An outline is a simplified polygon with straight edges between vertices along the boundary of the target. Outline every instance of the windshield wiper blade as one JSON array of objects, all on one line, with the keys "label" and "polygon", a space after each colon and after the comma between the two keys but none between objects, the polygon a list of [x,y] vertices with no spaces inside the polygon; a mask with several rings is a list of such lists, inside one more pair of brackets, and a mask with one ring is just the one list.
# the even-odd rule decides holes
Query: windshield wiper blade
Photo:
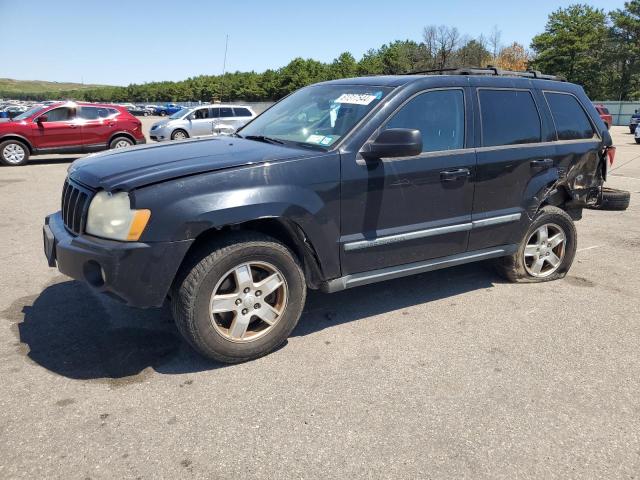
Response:
[{"label": "windshield wiper blade", "polygon": [[260,135],[248,135],[244,137],[243,138],[251,140],[260,141],[266,143],[276,144],[280,145],[284,145],[285,143],[286,142],[271,137]]}]

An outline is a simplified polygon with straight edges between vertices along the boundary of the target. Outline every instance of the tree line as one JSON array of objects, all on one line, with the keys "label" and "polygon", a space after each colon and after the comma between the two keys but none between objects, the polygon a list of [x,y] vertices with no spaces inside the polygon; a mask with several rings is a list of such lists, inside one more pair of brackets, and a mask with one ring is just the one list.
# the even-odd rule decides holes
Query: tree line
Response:
[{"label": "tree line", "polygon": [[624,8],[606,12],[581,3],[558,9],[549,15],[544,31],[533,38],[529,49],[515,42],[503,44],[500,31],[496,27],[486,35],[472,38],[459,32],[457,28],[443,25],[425,27],[421,41],[399,40],[368,51],[357,61],[350,52],[344,52],[331,62],[326,63],[311,59],[296,58],[282,68],[256,72],[237,72],[220,75],[202,75],[175,82],[165,81],[131,85],[124,87],[107,87],[59,92],[26,93],[16,96],[23,99],[38,100],[45,98],[70,98],[87,101],[153,103],[172,101],[211,101],[220,100],[267,101],[276,100],[303,86],[321,81],[365,75],[395,74],[463,66],[485,66],[490,65],[509,70],[525,70],[530,68],[566,77],[569,81],[582,84],[591,98],[625,100],[640,98],[640,0],[632,0],[625,3]]}]

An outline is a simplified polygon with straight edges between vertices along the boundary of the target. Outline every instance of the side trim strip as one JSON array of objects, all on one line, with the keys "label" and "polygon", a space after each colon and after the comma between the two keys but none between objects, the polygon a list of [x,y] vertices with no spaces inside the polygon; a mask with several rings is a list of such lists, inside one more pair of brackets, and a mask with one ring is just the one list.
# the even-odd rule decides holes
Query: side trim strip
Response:
[{"label": "side trim strip", "polygon": [[478,228],[517,221],[521,219],[521,213],[515,213],[513,214],[505,215],[478,220],[472,221],[472,225],[473,229]]},{"label": "side trim strip", "polygon": [[508,255],[517,251],[518,244],[511,244],[444,257],[418,262],[348,275],[335,279],[329,281],[322,286],[323,291],[331,293],[350,288],[396,278],[417,274],[449,267]]},{"label": "side trim strip", "polygon": [[472,223],[464,223],[460,224],[415,231],[406,233],[385,236],[370,240],[363,240],[347,243],[343,246],[345,251],[349,251],[372,247],[427,237],[449,233],[472,230]]},{"label": "side trim strip", "polygon": [[384,236],[369,240],[359,240],[352,242],[344,243],[344,251],[352,251],[411,240],[423,238],[450,233],[473,230],[472,229],[517,221],[521,219],[521,213],[516,213],[477,220],[471,222],[420,230],[404,233]]}]

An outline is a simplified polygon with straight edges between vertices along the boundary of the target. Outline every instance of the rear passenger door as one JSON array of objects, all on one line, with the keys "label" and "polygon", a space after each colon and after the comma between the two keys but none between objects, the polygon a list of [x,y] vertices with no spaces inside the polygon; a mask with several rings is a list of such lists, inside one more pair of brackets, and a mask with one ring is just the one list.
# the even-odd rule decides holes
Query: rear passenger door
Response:
[{"label": "rear passenger door", "polygon": [[544,101],[535,89],[477,87],[475,96],[478,106],[476,115],[477,135],[477,170],[472,219],[473,226],[469,237],[469,250],[477,250],[497,246],[518,243],[529,223],[527,210],[534,205],[539,181],[533,181],[536,177],[551,175],[555,154],[554,135],[547,122],[543,122],[545,112],[539,106]]},{"label": "rear passenger door", "polygon": [[219,118],[214,121],[214,133],[218,134],[223,133],[229,134],[235,132],[236,128],[234,126],[233,109],[230,107],[219,107],[218,110],[219,114]]}]

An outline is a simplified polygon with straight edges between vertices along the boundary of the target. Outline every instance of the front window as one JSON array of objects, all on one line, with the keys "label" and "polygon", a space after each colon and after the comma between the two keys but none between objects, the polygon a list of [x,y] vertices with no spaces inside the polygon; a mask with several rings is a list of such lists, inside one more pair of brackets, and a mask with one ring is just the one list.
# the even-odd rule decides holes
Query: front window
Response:
[{"label": "front window", "polygon": [[40,105],[34,107],[15,117],[14,116],[14,120],[24,120],[38,113],[46,108],[45,106]]},{"label": "front window", "polygon": [[354,85],[317,85],[304,88],[290,95],[259,116],[240,131],[240,135],[244,137],[257,136],[273,138],[282,141],[317,146],[327,148],[343,137],[389,93],[393,89],[383,87]]}]

